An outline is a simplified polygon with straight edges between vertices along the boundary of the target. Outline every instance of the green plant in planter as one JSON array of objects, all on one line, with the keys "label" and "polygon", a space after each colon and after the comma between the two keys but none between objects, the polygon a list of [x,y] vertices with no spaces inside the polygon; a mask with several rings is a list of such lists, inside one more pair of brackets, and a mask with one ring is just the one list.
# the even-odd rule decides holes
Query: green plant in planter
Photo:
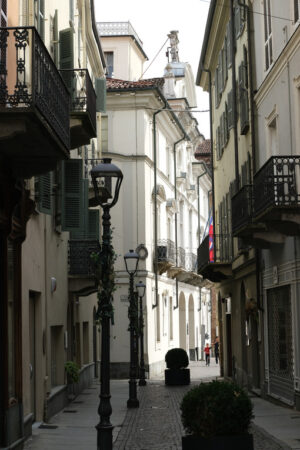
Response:
[{"label": "green plant in planter", "polygon": [[185,368],[189,365],[189,361],[187,353],[184,349],[180,348],[174,348],[172,349],[171,349],[166,353],[165,358],[166,365],[168,369],[180,369]]},{"label": "green plant in planter", "polygon": [[[234,383],[223,381],[213,381],[209,383],[203,383],[193,388],[184,396],[180,406],[183,426],[187,433],[200,438],[201,442],[215,440],[216,445],[209,444],[208,448],[219,448],[232,450],[236,448],[251,449],[253,448],[252,436],[248,433],[250,424],[253,417],[253,406],[249,397],[245,391]],[[228,437],[229,441],[228,446],[224,445],[224,437]],[[192,446],[183,446],[183,448],[195,448]],[[238,438],[238,444],[236,444],[236,438]],[[201,444],[203,449],[205,445]]]},{"label": "green plant in planter", "polygon": [[75,362],[71,361],[67,361],[65,364],[65,370],[67,375],[68,381],[68,382],[73,383],[77,383],[79,380],[79,370],[80,370],[78,366]]},{"label": "green plant in planter", "polygon": [[176,386],[181,385],[186,385],[190,384],[190,371],[187,367],[189,363],[188,355],[184,349],[180,348],[173,348],[167,352],[165,356],[165,360],[167,368],[165,371],[165,385],[174,385]]}]

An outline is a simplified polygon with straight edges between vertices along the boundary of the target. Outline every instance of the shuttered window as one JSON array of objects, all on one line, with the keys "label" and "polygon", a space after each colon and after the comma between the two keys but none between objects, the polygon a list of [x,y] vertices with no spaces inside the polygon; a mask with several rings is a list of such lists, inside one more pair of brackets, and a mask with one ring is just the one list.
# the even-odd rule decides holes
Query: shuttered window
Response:
[{"label": "shuttered window", "polygon": [[53,172],[49,172],[40,176],[35,178],[35,196],[39,211],[46,214],[52,214],[53,200]]},{"label": "shuttered window", "polygon": [[[59,36],[60,64],[59,62],[60,69],[65,70],[74,68],[74,36],[72,28],[68,28],[60,31]],[[71,95],[73,94],[74,86],[74,82],[73,73],[70,71],[66,72],[62,71],[61,74],[68,89]]]},{"label": "shuttered window", "polygon": [[99,214],[99,210],[95,209],[89,209],[88,212],[88,239],[95,240],[99,240],[100,236],[99,230],[100,230]]},{"label": "shuttered window", "polygon": [[226,37],[227,55],[227,68],[230,68],[232,64],[232,43],[231,24],[231,20],[230,20],[227,25],[226,30]]},{"label": "shuttered window", "polygon": [[230,130],[233,126],[233,94],[231,89],[228,93],[227,102],[227,115],[228,129]]},{"label": "shuttered window", "polygon": [[214,81],[215,83],[215,107],[218,108],[219,102],[219,88],[218,83],[219,79],[218,72],[218,66],[215,71],[215,77]]},{"label": "shuttered window", "polygon": [[242,135],[248,134],[249,126],[249,111],[248,88],[248,71],[247,52],[244,46],[244,59],[239,68],[239,99],[240,121],[240,131]]},{"label": "shuttered window", "polygon": [[82,213],[84,204],[83,203],[84,199],[82,177],[82,159],[70,159],[70,160],[62,162],[62,184],[61,182],[62,190],[61,194],[62,196],[62,230],[74,232],[83,234],[84,224],[84,218]]},{"label": "shuttered window", "polygon": [[96,111],[99,112],[105,113],[106,111],[106,79],[104,79],[96,78],[95,83],[95,89],[97,97],[96,104]]}]

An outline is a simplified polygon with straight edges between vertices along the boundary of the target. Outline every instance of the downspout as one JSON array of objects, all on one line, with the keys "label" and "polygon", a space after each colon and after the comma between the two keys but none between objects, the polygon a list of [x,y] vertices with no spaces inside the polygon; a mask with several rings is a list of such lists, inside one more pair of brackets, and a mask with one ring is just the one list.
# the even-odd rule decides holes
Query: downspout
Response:
[{"label": "downspout", "polygon": [[[200,178],[206,174],[208,173],[206,164],[204,163],[206,162],[199,162],[199,164],[203,165],[205,168],[205,170],[201,175],[197,176],[197,185],[198,207],[198,249],[200,246],[200,202]],[[202,293],[201,286],[199,286],[199,307],[197,311],[200,312],[201,310],[202,297]]]},{"label": "downspout", "polygon": [[[174,195],[176,207],[177,208],[177,182],[176,175],[177,171],[176,154],[176,146],[181,142],[186,139],[186,135],[184,137],[180,139],[173,144],[173,148],[174,170]],[[178,267],[178,223],[177,210],[175,212],[175,249],[176,267]],[[178,280],[176,277],[176,303],[174,307],[173,308],[174,310],[178,308],[179,307],[178,290]]]},{"label": "downspout", "polygon": [[152,305],[152,308],[156,308],[158,305],[158,275],[157,271],[158,263],[157,235],[157,163],[156,130],[156,115],[163,111],[163,110],[167,108],[167,103],[164,99],[164,104],[163,108],[153,113],[153,150],[154,156],[153,154],[154,176],[154,263],[155,285],[155,304]]},{"label": "downspout", "polygon": [[213,227],[213,231],[214,251],[214,261],[216,261],[216,249],[215,240],[216,242],[215,235],[215,198],[214,177],[214,168],[213,135],[212,114],[212,82],[211,71],[203,67],[200,69],[204,72],[208,73],[209,81],[209,98],[210,120],[210,128],[211,150],[211,168],[212,190],[212,205]]},{"label": "downspout", "polygon": [[235,165],[235,193],[237,193],[239,189],[239,169],[238,146],[238,142],[237,121],[237,112],[236,105],[237,101],[236,82],[235,56],[235,30],[234,25],[235,21],[234,20],[235,16],[234,15],[234,11],[233,0],[231,0],[230,3],[231,33],[231,43],[232,65],[232,81],[233,103],[233,119],[234,143]]}]

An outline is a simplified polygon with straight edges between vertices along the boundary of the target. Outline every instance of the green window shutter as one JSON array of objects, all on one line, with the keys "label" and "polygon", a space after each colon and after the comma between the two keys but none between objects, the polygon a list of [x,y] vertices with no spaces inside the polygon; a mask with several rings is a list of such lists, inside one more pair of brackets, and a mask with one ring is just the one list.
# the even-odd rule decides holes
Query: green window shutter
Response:
[{"label": "green window shutter", "polygon": [[247,81],[247,68],[244,62],[239,66],[239,73],[238,77],[239,83],[239,100],[240,118],[240,122],[241,134],[243,135],[247,134],[249,127],[249,113],[248,96],[248,92],[246,87]]},{"label": "green window shutter", "polygon": [[220,142],[221,154],[223,153],[224,143],[224,128],[223,126],[224,116],[222,113],[220,120]]},{"label": "green window shutter", "polygon": [[82,159],[70,159],[62,162],[62,230],[77,233],[82,235],[84,230],[84,220],[83,213],[84,201],[82,181]]},{"label": "green window shutter", "polygon": [[220,143],[219,130],[219,126],[216,130],[216,159],[219,160],[220,158]]},{"label": "green window shutter", "polygon": [[100,235],[100,227],[99,214],[99,210],[97,209],[89,209],[88,212],[88,239],[95,240],[99,241]]},{"label": "green window shutter", "polygon": [[218,73],[218,68],[217,66],[215,73],[215,81],[214,79],[215,83],[215,107],[217,108],[219,104],[219,91],[218,82],[219,78]]},{"label": "green window shutter", "polygon": [[229,138],[228,118],[228,109],[227,102],[225,103],[224,120],[224,128],[225,142],[225,146],[227,145]]},{"label": "green window shutter", "polygon": [[228,99],[227,97],[228,103],[228,129],[230,130],[233,126],[233,96],[232,91],[231,89],[228,93]]},{"label": "green window shutter", "polygon": [[231,41],[232,43],[231,26],[231,20],[230,20],[227,25],[226,36],[227,34],[227,42],[226,40],[227,48],[227,67],[230,68],[232,64],[232,46]]},{"label": "green window shutter", "polygon": [[36,178],[35,187],[38,206],[39,211],[46,214],[52,214],[52,206],[53,200],[52,196],[53,184],[53,175],[51,171],[47,173],[42,175]]},{"label": "green window shutter", "polygon": [[[60,69],[64,70],[69,69],[74,69],[74,37],[72,28],[68,28],[60,31],[59,34],[59,65]],[[74,82],[73,73],[70,71],[66,72],[62,71],[61,74],[66,85],[71,95],[73,94],[74,88]]]},{"label": "green window shutter", "polygon": [[98,112],[102,112],[102,113],[106,112],[106,79],[96,78],[95,83],[95,89],[97,97],[96,104],[96,111]]},{"label": "green window shutter", "polygon": [[222,61],[222,52],[219,53],[218,62],[218,90],[219,98],[218,100],[220,101],[223,89],[223,78]]}]

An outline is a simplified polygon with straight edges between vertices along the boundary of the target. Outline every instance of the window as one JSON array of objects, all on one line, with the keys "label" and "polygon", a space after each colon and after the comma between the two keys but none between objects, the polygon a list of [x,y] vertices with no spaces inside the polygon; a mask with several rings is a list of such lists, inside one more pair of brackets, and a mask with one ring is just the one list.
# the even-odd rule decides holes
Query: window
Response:
[{"label": "window", "polygon": [[265,70],[268,70],[270,66],[273,62],[272,39],[272,30],[271,9],[271,1],[269,0],[264,0],[263,6],[264,6],[264,27],[265,49]]},{"label": "window", "polygon": [[296,24],[299,20],[300,4],[300,0],[294,0],[294,21]]},{"label": "window", "polygon": [[248,61],[247,50],[244,45],[244,58],[242,63],[239,67],[239,100],[240,122],[240,131],[242,135],[248,134],[249,126],[249,112],[248,89]]},{"label": "window", "polygon": [[276,155],[278,154],[277,147],[278,149],[278,145],[277,126],[277,117],[276,115],[268,124],[268,148],[269,156]]},{"label": "window", "polygon": [[55,12],[54,17],[50,16],[50,52],[53,60],[57,67],[59,62],[58,56],[58,12],[56,9]]},{"label": "window", "polygon": [[107,77],[111,78],[112,76],[113,78],[114,64],[114,56],[113,52],[104,52],[104,55],[106,63],[107,73]]}]

